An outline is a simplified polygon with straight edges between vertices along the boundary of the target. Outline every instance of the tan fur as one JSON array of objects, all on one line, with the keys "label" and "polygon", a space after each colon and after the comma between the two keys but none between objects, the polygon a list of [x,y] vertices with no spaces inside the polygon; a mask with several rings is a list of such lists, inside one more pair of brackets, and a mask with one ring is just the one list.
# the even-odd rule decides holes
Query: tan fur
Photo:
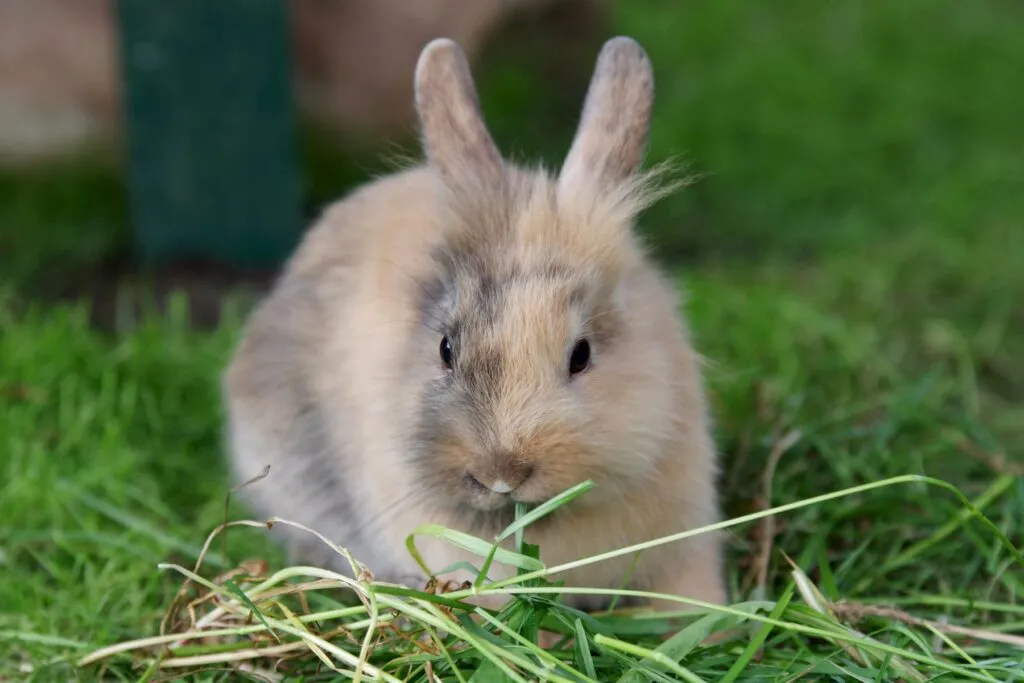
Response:
[{"label": "tan fur", "polygon": [[[709,432],[698,355],[691,347],[675,289],[651,264],[633,235],[632,219],[657,193],[640,170],[653,89],[647,56],[633,40],[616,37],[601,52],[576,141],[560,177],[503,162],[481,118],[465,57],[453,41],[435,40],[423,51],[414,79],[428,162],[370,183],[333,206],[310,231],[271,294],[254,312],[224,379],[234,471],[243,480],[271,465],[270,476],[245,490],[253,509],[308,524],[346,546],[383,580],[424,582],[405,547],[406,536],[417,526],[434,522],[472,533],[486,529],[487,512],[508,500],[466,484],[468,474],[487,487],[499,479],[520,485],[511,498],[537,502],[590,478],[598,487],[525,534],[550,566],[712,523],[718,518],[716,453]],[[715,534],[649,550],[639,561],[631,586],[714,602],[724,602],[720,541]],[[559,576],[572,585],[618,587],[633,558],[625,557]],[[480,561],[443,542],[421,540],[418,544],[434,572],[461,560]],[[346,569],[313,540],[284,532],[296,558]],[[564,367],[578,339],[592,340],[591,367],[571,378]],[[439,357],[439,342],[456,320],[465,323],[450,371]],[[446,286],[434,308],[422,285],[439,279]],[[450,408],[454,396],[469,397],[459,410]],[[513,570],[496,566],[491,577],[509,576]]]}]

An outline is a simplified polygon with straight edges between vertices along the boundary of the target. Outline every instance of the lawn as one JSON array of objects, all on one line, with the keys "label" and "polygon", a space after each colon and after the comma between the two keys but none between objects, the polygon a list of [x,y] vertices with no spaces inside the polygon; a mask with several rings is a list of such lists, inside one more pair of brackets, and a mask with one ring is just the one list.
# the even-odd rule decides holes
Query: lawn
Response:
[{"label": "lawn", "polygon": [[[915,668],[926,679],[1024,681],[1024,290],[1024,69],[1024,6],[1012,0],[797,1],[772,5],[720,0],[700,3],[618,3],[613,30],[637,37],[651,53],[658,80],[651,160],[681,155],[701,180],[644,215],[643,228],[667,266],[678,274],[697,344],[709,360],[708,377],[723,465],[722,487],[730,519],[793,503],[794,509],[730,527],[729,579],[736,603],[758,601],[762,624],[719,646],[695,647],[689,630],[656,680],[910,680]],[[218,380],[247,305],[240,297],[214,329],[190,325],[187,299],[99,329],[85,304],[48,296],[91,264],[120,258],[128,235],[121,183],[109,166],[79,163],[52,172],[0,176],[0,268],[5,274],[0,313],[0,680],[96,680],[99,667],[75,668],[75,661],[98,647],[155,634],[182,578],[157,563],[192,565],[208,533],[224,519],[227,488],[222,461]],[[479,70],[484,110],[505,149],[555,160],[564,150],[572,126],[549,126],[532,103],[554,89],[509,56],[497,54]],[[597,680],[617,680],[644,653],[621,644],[654,647],[637,629],[652,622],[620,616],[593,645]],[[206,564],[208,576],[256,556],[281,569],[286,561],[258,530],[233,529]],[[358,174],[308,156],[313,199],[337,194]],[[812,610],[803,576],[831,603],[847,602],[825,616]],[[115,657],[104,675],[134,681],[143,671]],[[900,477],[892,483],[815,502],[811,498]],[[939,630],[947,623],[983,631],[968,636]],[[872,642],[848,645],[854,628]],[[195,680],[225,680],[210,669]]]}]

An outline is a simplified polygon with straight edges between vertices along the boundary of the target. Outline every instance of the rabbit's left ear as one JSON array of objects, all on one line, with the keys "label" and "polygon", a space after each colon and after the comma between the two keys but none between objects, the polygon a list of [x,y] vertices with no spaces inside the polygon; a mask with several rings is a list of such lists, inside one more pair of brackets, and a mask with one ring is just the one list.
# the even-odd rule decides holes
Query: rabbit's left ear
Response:
[{"label": "rabbit's left ear", "polygon": [[563,165],[559,179],[559,195],[579,187],[587,187],[600,193],[615,188],[635,174],[642,162],[646,149],[654,92],[653,70],[649,59],[642,47],[633,39],[621,36],[608,40],[599,54],[583,108],[581,119],[574,141]]},{"label": "rabbit's left ear", "polygon": [[484,191],[495,188],[503,180],[505,168],[501,155],[482,117],[477,94],[467,59],[458,44],[448,38],[436,38],[426,45],[420,55],[415,72],[415,97],[426,154],[430,163],[436,168],[447,185],[454,190]]}]

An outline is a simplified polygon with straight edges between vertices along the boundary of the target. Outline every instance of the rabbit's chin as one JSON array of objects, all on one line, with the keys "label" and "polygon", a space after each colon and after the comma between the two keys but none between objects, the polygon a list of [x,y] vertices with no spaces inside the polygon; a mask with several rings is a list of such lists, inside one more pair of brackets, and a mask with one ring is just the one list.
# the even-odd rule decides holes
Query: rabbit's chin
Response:
[{"label": "rabbit's chin", "polygon": [[505,509],[509,509],[515,505],[516,501],[514,496],[510,494],[503,494],[491,492],[471,492],[466,494],[465,499],[465,503],[470,507],[475,510],[483,512],[491,512]]},{"label": "rabbit's chin", "polygon": [[478,486],[467,485],[462,496],[463,504],[475,510],[483,512],[490,512],[513,508],[518,503],[537,504],[542,502],[547,498],[543,496],[531,495],[530,490],[517,490],[507,493],[501,493],[488,490],[481,490]]},{"label": "rabbit's chin", "polygon": [[460,485],[455,488],[439,493],[458,508],[467,509],[487,513],[513,510],[516,504],[520,503],[530,505],[540,504],[549,498],[546,487],[541,482],[529,481],[517,489],[506,492],[493,491],[472,482],[470,477],[463,477]]}]

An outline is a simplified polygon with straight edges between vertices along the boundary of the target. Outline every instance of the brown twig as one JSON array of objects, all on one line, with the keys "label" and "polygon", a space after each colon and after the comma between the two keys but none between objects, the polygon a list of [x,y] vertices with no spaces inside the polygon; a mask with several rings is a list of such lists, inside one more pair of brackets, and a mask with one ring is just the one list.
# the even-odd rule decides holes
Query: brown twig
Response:
[{"label": "brown twig", "polygon": [[[243,489],[267,477],[270,472],[271,467],[268,463],[260,473],[251,478],[232,487],[227,493],[224,498],[223,517],[223,523],[225,526],[228,522],[229,511],[231,496],[238,491]],[[228,558],[226,535],[222,536],[222,557]],[[198,572],[198,564],[196,570]]]},{"label": "brown twig", "polygon": [[981,629],[970,628],[944,622],[926,620],[894,608],[871,606],[858,603],[841,602],[828,605],[833,613],[852,622],[860,621],[870,617],[875,617],[889,619],[913,626],[933,629],[945,633],[964,636],[990,642],[997,642],[1014,646],[1024,648],[1024,636],[1016,635]]},{"label": "brown twig", "polygon": [[[180,609],[181,602],[185,597],[192,582],[187,578],[181,585],[170,603],[161,620],[159,633],[164,634],[168,632],[169,625]],[[269,475],[270,469],[269,464],[256,476],[231,488],[225,496],[224,505],[224,521],[213,533],[218,533],[232,525],[228,521],[228,514],[230,499],[233,493],[262,479]],[[209,539],[197,559],[193,569],[198,574],[209,548]],[[227,559],[226,544],[226,535],[222,540],[222,556]],[[195,619],[193,614],[191,618]]]},{"label": "brown twig", "polygon": [[[788,432],[780,439],[776,441],[769,455],[762,477],[762,487],[760,505],[762,509],[769,509],[771,504],[774,476],[778,464],[782,457],[802,436],[802,431],[795,429]],[[756,586],[760,595],[765,595],[768,571],[776,531],[774,515],[765,516],[761,523],[759,543],[760,548],[755,561],[756,579]]]}]

